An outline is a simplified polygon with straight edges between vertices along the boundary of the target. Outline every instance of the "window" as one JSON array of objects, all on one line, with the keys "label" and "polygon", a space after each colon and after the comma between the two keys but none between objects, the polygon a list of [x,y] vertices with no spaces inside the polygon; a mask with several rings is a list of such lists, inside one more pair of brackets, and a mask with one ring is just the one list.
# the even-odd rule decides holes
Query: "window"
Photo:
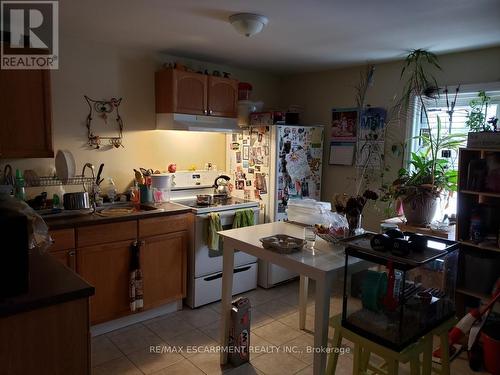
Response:
[{"label": "window", "polygon": [[[458,94],[456,98],[456,103],[453,111],[451,124],[448,112],[447,99],[445,95],[441,94],[439,98],[426,102],[426,107],[429,119],[429,124],[416,98],[415,103],[414,110],[412,114],[413,124],[408,134],[409,141],[409,148],[406,159],[408,164],[410,158],[411,152],[417,152],[423,147],[415,137],[431,130],[435,135],[437,124],[437,118],[439,117],[441,121],[442,127],[447,132],[454,134],[464,134],[464,147],[466,142],[466,135],[469,130],[466,125],[467,116],[471,109],[469,104],[471,100],[476,98],[479,91],[484,90],[487,96],[491,97],[491,101],[487,109],[486,118],[496,117],[500,117],[500,83],[493,83],[481,85],[471,85],[461,86]],[[442,199],[436,214],[435,220],[441,220],[445,213],[449,215],[456,212],[456,193],[449,198],[445,197]],[[452,152],[449,158],[454,169],[458,169],[458,156],[456,152]],[[455,100],[455,91],[456,87],[448,87],[448,104]]]}]

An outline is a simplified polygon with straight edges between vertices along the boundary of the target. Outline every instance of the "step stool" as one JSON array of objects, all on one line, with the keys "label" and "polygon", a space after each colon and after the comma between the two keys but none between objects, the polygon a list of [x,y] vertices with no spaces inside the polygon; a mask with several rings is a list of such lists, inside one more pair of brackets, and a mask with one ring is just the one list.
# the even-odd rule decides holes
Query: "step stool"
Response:
[{"label": "step stool", "polygon": [[[431,375],[431,371],[441,375],[450,375],[450,365],[448,351],[446,350],[442,351],[441,360],[441,366],[438,368],[432,366],[433,337],[438,336],[440,340],[440,348],[448,348],[448,332],[456,323],[456,318],[451,318],[421,338],[416,342],[406,347],[400,352],[394,351],[361,336],[349,330],[341,325],[341,316],[340,314],[330,318],[330,326],[334,328],[333,347],[340,347],[343,337],[354,344],[353,375],[367,375],[371,374],[386,375],[397,375],[399,370],[399,363],[410,363],[410,375]],[[326,374],[331,375],[335,374],[339,353],[332,352],[329,354]],[[370,362],[370,357],[372,352],[382,358],[385,362],[382,366],[376,366]],[[422,361],[419,360],[422,353]]]}]

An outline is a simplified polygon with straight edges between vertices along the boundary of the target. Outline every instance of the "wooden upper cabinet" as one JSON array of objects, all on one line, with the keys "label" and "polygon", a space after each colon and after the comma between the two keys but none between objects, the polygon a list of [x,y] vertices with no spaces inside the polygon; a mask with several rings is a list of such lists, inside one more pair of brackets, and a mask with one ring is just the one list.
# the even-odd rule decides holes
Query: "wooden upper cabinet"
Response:
[{"label": "wooden upper cabinet", "polygon": [[46,70],[0,70],[0,158],[41,158],[54,156],[52,143],[51,120],[50,72]]},{"label": "wooden upper cabinet", "polygon": [[238,86],[238,81],[232,79],[210,76],[208,79],[208,111],[210,115],[224,117],[237,117]]},{"label": "wooden upper cabinet", "polygon": [[207,102],[207,77],[206,75],[189,72],[174,70],[174,112],[178,113],[195,114],[203,115],[206,114]]},{"label": "wooden upper cabinet", "polygon": [[140,250],[140,260],[143,276],[144,298],[144,308],[150,308],[164,304],[173,301],[182,299],[186,296],[187,246],[188,231],[182,231],[173,233],[145,238]]},{"label": "wooden upper cabinet", "polygon": [[156,102],[156,113],[181,113],[199,115],[205,115],[207,106],[207,75],[171,69],[166,69],[155,73],[155,80]]},{"label": "wooden upper cabinet", "polygon": [[173,69],[165,69],[155,73],[156,113],[177,113],[199,115],[209,115],[223,117],[237,117],[237,107],[238,81],[232,79],[219,77],[210,76],[203,74]]}]

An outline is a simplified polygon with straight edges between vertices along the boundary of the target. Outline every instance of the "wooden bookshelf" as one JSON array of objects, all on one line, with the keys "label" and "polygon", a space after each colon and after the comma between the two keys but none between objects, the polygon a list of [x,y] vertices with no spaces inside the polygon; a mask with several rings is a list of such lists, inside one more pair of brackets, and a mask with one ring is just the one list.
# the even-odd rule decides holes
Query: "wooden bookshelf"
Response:
[{"label": "wooden bookshelf", "polygon": [[[473,160],[485,158],[493,153],[500,153],[500,148],[495,149],[477,148],[460,148],[459,153],[458,180],[458,190],[456,240],[461,243],[460,260],[461,265],[459,270],[464,270],[464,264],[465,254],[474,254],[479,251],[482,254],[493,254],[493,257],[500,256],[500,247],[498,241],[492,240],[487,241],[477,244],[470,240],[470,217],[475,207],[479,204],[484,203],[494,207],[498,207],[500,214],[500,192],[478,191],[469,189],[467,185],[469,163]],[[457,285],[456,293],[457,301],[457,306],[463,306],[465,296],[487,300],[491,298],[487,293],[480,293],[470,290],[464,285]],[[479,276],[482,270],[478,270]],[[457,311],[463,314],[465,311]]]}]

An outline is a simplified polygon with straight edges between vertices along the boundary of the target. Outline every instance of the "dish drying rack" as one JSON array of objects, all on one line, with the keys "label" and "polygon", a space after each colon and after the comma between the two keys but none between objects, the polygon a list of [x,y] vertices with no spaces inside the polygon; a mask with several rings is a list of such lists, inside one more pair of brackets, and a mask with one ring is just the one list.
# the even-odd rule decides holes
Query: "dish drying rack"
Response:
[{"label": "dish drying rack", "polygon": [[81,184],[89,185],[95,182],[94,178],[91,177],[77,176],[65,179],[60,179],[55,176],[37,176],[37,177],[25,179],[25,187],[39,187],[48,186],[71,185],[83,185]]}]

